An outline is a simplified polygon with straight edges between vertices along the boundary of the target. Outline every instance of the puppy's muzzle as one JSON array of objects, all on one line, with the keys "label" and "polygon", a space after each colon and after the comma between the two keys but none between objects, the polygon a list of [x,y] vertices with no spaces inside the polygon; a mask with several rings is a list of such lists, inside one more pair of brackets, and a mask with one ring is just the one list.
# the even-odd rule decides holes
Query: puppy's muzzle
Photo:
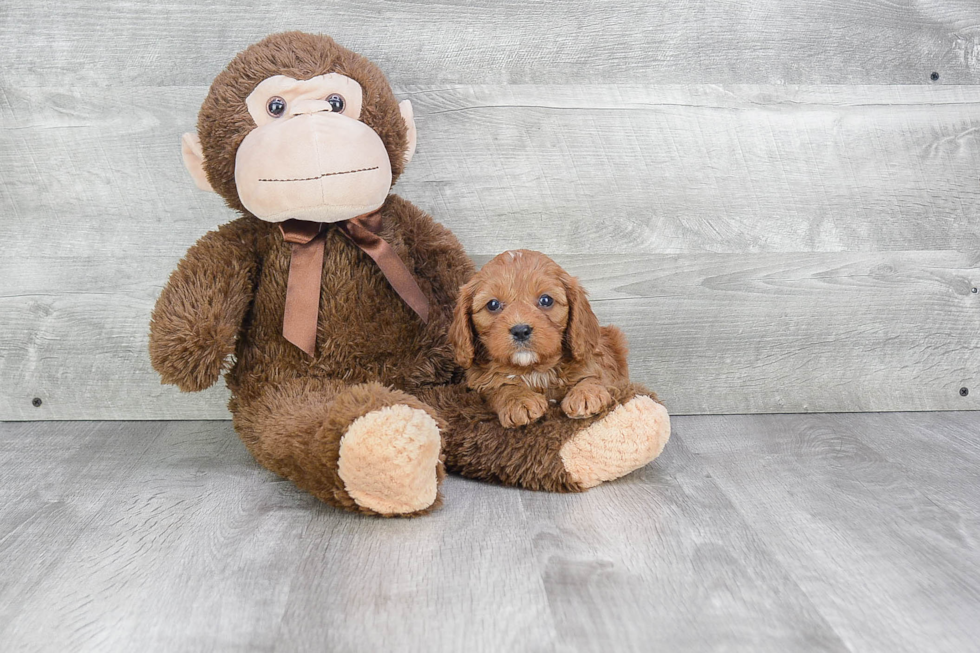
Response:
[{"label": "puppy's muzzle", "polygon": [[510,334],[515,342],[521,344],[525,343],[530,339],[533,329],[530,325],[524,324],[518,324],[510,328]]}]

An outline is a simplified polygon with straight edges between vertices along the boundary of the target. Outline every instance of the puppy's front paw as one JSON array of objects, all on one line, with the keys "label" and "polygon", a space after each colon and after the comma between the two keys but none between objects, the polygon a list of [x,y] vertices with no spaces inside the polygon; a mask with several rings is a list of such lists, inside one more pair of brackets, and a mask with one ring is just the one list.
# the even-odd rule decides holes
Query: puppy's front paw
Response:
[{"label": "puppy's front paw", "polygon": [[612,404],[613,398],[604,386],[597,384],[579,384],[571,389],[562,401],[561,406],[565,414],[571,418],[585,418],[596,414]]},{"label": "puppy's front paw", "polygon": [[498,411],[498,417],[503,427],[510,428],[526,425],[537,420],[547,411],[548,405],[547,399],[543,395],[535,393],[511,398],[505,401]]}]

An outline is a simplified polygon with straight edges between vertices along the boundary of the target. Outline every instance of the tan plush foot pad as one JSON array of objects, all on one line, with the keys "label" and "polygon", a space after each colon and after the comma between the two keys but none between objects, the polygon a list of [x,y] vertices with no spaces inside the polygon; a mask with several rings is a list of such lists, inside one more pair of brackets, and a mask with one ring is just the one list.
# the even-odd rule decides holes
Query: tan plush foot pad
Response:
[{"label": "tan plush foot pad", "polygon": [[432,417],[422,410],[403,405],[395,405],[370,412],[354,421],[341,439],[338,471],[348,493],[357,504],[381,514],[389,515],[410,513],[427,508],[435,501],[437,494],[437,466],[441,440],[437,424]]},{"label": "tan plush foot pad", "polygon": [[628,402],[618,407],[605,417],[584,429],[563,445],[560,454],[566,470],[576,482],[587,488],[593,487],[603,482],[618,478],[649,463],[661,453],[670,435],[670,419],[665,407],[646,396],[636,396]]}]

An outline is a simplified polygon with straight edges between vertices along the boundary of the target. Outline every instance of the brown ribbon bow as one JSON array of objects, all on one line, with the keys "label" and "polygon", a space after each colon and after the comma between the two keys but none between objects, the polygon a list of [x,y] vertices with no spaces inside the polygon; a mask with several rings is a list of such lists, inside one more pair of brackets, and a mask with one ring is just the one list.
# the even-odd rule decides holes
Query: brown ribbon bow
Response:
[{"label": "brown ribbon bow", "polygon": [[[283,324],[283,336],[312,357],[315,350],[323,258],[325,243],[324,223],[291,219],[279,224],[284,241],[291,244],[291,257],[287,286]],[[382,227],[380,210],[338,223],[339,228],[350,240],[373,259],[395,291],[419,316],[423,323],[428,323],[429,303],[411,273],[389,244],[378,235]]]}]

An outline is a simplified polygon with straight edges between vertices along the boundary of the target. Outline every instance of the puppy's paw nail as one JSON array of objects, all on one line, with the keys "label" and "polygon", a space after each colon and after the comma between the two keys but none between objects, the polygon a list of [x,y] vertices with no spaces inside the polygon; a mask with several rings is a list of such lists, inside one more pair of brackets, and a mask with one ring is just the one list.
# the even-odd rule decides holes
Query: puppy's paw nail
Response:
[{"label": "puppy's paw nail", "polygon": [[598,387],[585,390],[574,389],[568,393],[562,403],[562,409],[569,418],[583,418],[592,416],[600,412],[612,402],[612,397],[604,387]]},{"label": "puppy's paw nail", "polygon": [[529,422],[534,421],[542,417],[547,410],[548,406],[547,400],[543,397],[536,397],[525,404]]},{"label": "puppy's paw nail", "polygon": [[542,396],[536,396],[518,399],[498,413],[501,424],[506,427],[524,426],[538,419],[546,412],[548,404],[546,399]]},{"label": "puppy's paw nail", "polygon": [[500,423],[506,428],[512,428],[525,425],[529,422],[528,421],[526,414],[521,414],[516,412],[508,415],[500,415]]}]

